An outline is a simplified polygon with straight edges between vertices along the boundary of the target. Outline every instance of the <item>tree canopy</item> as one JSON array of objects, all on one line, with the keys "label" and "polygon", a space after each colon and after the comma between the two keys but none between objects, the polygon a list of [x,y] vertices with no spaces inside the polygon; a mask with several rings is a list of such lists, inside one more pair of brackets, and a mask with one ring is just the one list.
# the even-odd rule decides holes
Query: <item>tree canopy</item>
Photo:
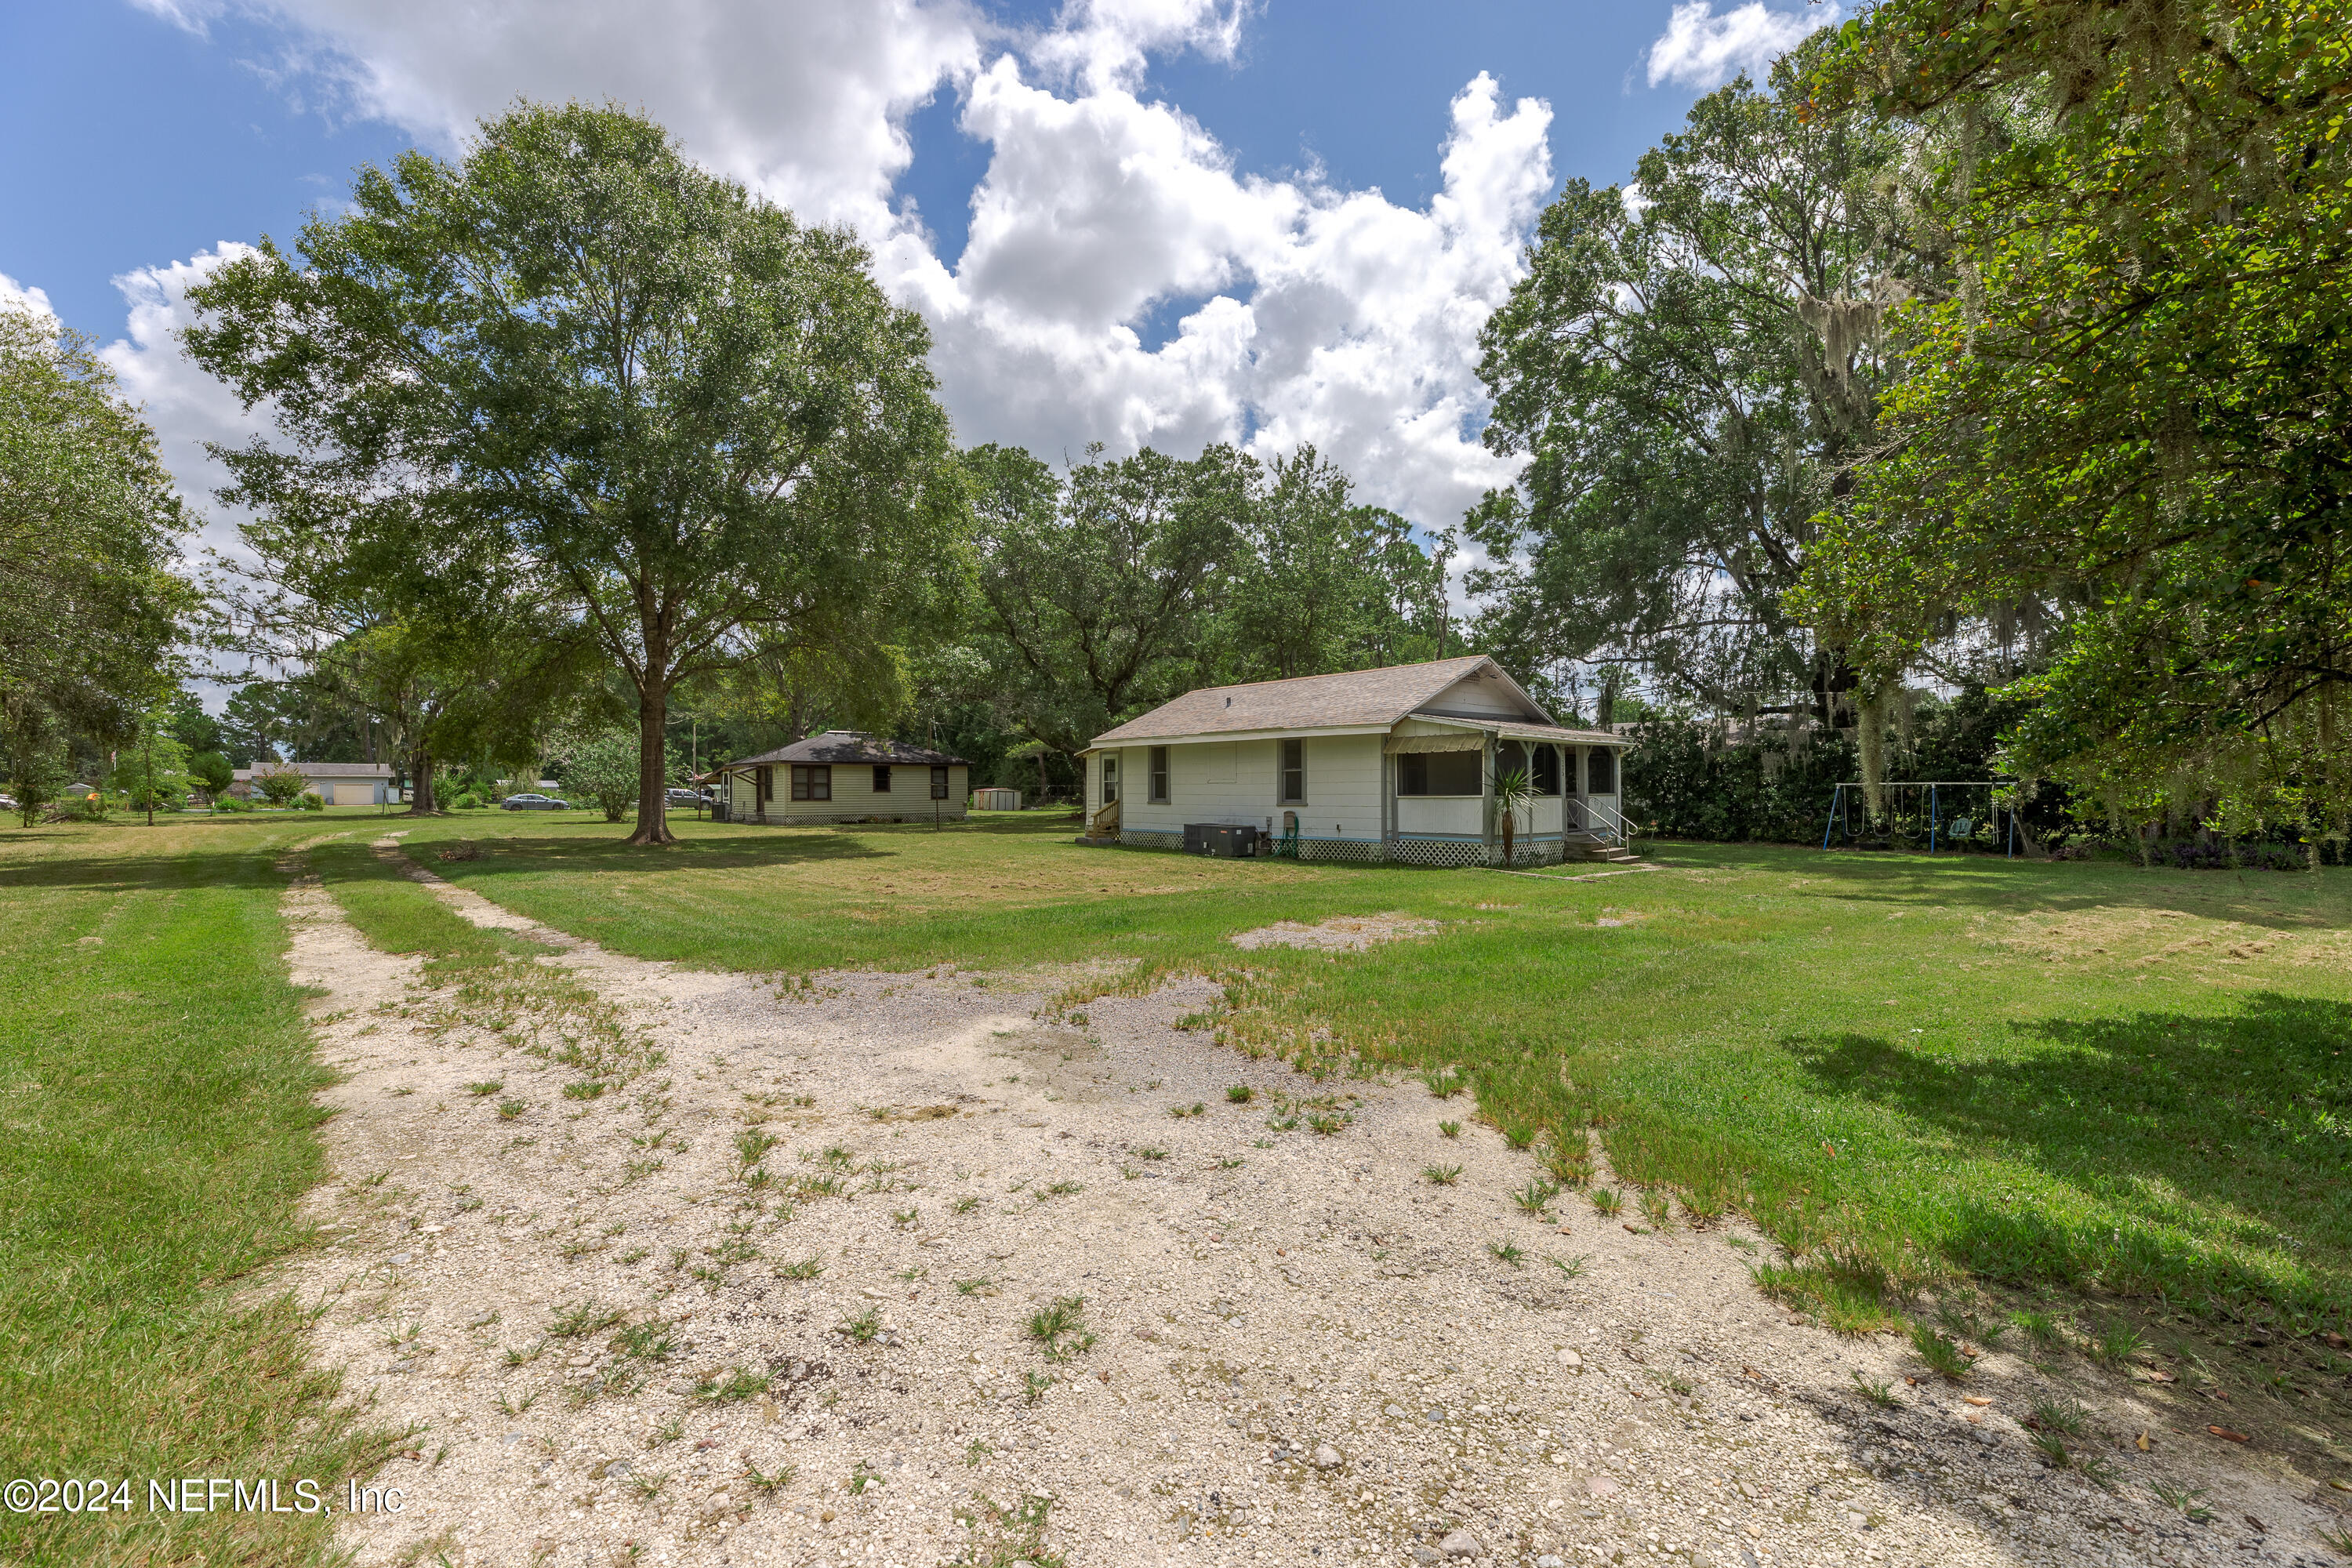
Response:
[{"label": "tree canopy", "polygon": [[1021,448],[985,446],[965,455],[976,502],[974,604],[955,654],[929,661],[941,687],[987,696],[992,707],[1034,745],[1070,757],[1105,729],[1194,687],[1397,663],[1434,656],[1430,628],[1443,615],[1443,575],[1402,517],[1350,501],[1350,479],[1308,445],[1269,461],[1215,444],[1186,461],[1148,448],[1114,460],[1093,449],[1064,476]]},{"label": "tree canopy", "polygon": [[0,304],[0,718],[5,718],[11,773],[27,791],[56,784],[70,735],[115,743],[135,732],[148,709],[175,684],[177,645],[194,627],[202,601],[179,569],[178,539],[192,524],[158,457],[153,434],[116,392],[112,374],[86,342],[29,309]]},{"label": "tree canopy", "polygon": [[224,453],[242,499],[288,530],[318,534],[348,561],[495,559],[589,636],[636,693],[641,763],[635,842],[664,843],[665,728],[671,688],[772,646],[873,633],[912,607],[951,551],[964,499],[926,359],[929,337],[919,316],[887,303],[847,233],[809,226],[688,161],[659,126],[622,110],[529,105],[485,125],[457,164],[415,153],[359,175],[348,212],[310,221],[291,253],[267,242],[191,292],[202,319],[185,336],[191,355],[275,417],[280,439]]},{"label": "tree canopy", "polygon": [[1474,580],[1546,655],[1637,665],[1665,695],[1733,710],[1811,709],[1825,721],[1852,679],[1835,645],[1819,647],[1785,602],[1805,566],[1818,510],[1847,482],[1847,465],[1867,441],[1888,371],[1877,324],[1930,263],[1917,253],[1886,177],[1902,154],[1898,139],[1862,118],[1811,113],[1796,62],[1784,60],[1765,90],[1742,78],[1694,105],[1685,129],[1643,156],[1632,186],[1596,188],[1574,179],[1543,216],[1526,276],[1485,328],[1482,372],[1496,399],[1486,446],[1526,460],[1516,489],[1490,495],[1469,525],[1497,563]]},{"label": "tree canopy", "polygon": [[1825,637],[1848,643],[1874,683],[1892,682],[1958,623],[1993,629],[2041,605],[2065,617],[2050,665],[2018,689],[2032,700],[2010,739],[2012,766],[2064,781],[2124,821],[2186,809],[2242,829],[2264,819],[2328,821],[2340,837],[2352,799],[2352,741],[2338,712],[2352,668],[2352,564],[2344,544],[2352,376],[2352,10],[2337,0],[2193,0],[2177,5],[1890,0],[1843,29],[1812,83],[1817,117],[1885,116],[1910,127],[1912,200],[1952,247],[1955,284],[1907,306],[1896,322],[1909,365],[1851,499],[1825,513],[1805,608]]}]

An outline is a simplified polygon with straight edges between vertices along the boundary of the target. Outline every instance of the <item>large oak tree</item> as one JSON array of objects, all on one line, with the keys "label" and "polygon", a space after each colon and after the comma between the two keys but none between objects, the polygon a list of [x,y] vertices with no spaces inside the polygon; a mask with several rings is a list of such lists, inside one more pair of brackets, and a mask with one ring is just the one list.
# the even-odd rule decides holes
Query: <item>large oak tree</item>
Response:
[{"label": "large oak tree", "polygon": [[1543,216],[1526,276],[1484,330],[1482,371],[1496,401],[1485,444],[1525,461],[1516,489],[1489,496],[1469,522],[1496,564],[1474,575],[1473,591],[1498,595],[1501,617],[1527,630],[1530,659],[1569,658],[1637,666],[1664,692],[1724,709],[1811,710],[1826,721],[1853,681],[1837,647],[1818,646],[1784,601],[1801,574],[1818,513],[1866,442],[1889,370],[1877,331],[1884,306],[1906,292],[1922,264],[1885,179],[1901,153],[1897,138],[1861,119],[1812,115],[1792,67],[1785,61],[1763,90],[1744,77],[1694,105],[1685,129],[1643,155],[1630,190],[1572,182]]},{"label": "large oak tree", "polygon": [[636,694],[641,773],[634,843],[665,843],[665,726],[672,687],[782,642],[866,636],[951,554],[962,494],[919,317],[887,301],[848,234],[811,226],[691,163],[659,126],[616,108],[526,106],[482,129],[456,164],[416,153],[358,176],[348,212],[306,223],[291,253],[268,243],[191,292],[202,318],[185,337],[192,356],[275,417],[280,439],[224,453],[244,498],[355,557],[410,554],[460,563],[487,548],[529,593],[564,608],[625,677]]},{"label": "large oak tree", "polygon": [[199,608],[194,588],[179,573],[178,538],[192,525],[159,458],[152,432],[117,393],[112,376],[88,342],[61,330],[47,315],[0,304],[0,721],[9,770],[27,814],[64,781],[67,748],[74,738],[108,747],[135,733],[146,710],[175,683],[178,647]]},{"label": "large oak tree", "polygon": [[2014,767],[2065,781],[2125,821],[2191,815],[2244,829],[2266,818],[2326,823],[2340,839],[2352,819],[2352,8],[2342,0],[1890,0],[1843,30],[1813,83],[1822,118],[1888,117],[1923,147],[1914,204],[1949,234],[1963,289],[1909,307],[1897,322],[1914,374],[1890,399],[1877,450],[1852,500],[1832,510],[1809,586],[1812,618],[1891,680],[1956,620],[1993,621],[2039,596],[2073,605],[2052,668],[2019,686],[2028,714],[2010,737]]}]

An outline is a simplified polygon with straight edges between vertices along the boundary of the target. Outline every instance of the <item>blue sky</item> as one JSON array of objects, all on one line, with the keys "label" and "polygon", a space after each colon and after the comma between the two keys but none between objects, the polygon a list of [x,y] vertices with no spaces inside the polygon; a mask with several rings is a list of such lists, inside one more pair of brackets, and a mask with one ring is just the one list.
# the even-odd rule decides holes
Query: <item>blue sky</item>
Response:
[{"label": "blue sky", "polygon": [[201,441],[235,437],[245,417],[178,361],[170,333],[188,318],[179,293],[229,243],[290,235],[309,208],[338,199],[354,165],[415,146],[454,153],[468,123],[519,96],[613,98],[641,106],[676,129],[689,153],[807,216],[852,226],[869,241],[883,286],[933,320],[944,396],[967,439],[1021,439],[1042,452],[1241,439],[1271,453],[1311,440],[1343,461],[1370,498],[1439,527],[1508,470],[1476,446],[1475,323],[1508,289],[1528,227],[1564,177],[1618,181],[1702,90],[1835,16],[1833,6],[1664,1],[1091,0],[1063,6],[772,0],[88,0],[0,9],[0,54],[17,65],[0,114],[0,271],[110,351],[193,493],[210,489]]}]

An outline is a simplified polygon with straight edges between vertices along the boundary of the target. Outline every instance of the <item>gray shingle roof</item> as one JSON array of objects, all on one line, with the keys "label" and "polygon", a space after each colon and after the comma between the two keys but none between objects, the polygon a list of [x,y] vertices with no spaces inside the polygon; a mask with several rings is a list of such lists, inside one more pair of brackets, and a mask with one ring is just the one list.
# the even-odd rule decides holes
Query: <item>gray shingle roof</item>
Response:
[{"label": "gray shingle roof", "polygon": [[1487,656],[1468,656],[1424,663],[1193,690],[1096,737],[1092,744],[1098,747],[1173,736],[1392,725],[1475,671],[1494,664]]},{"label": "gray shingle roof", "polygon": [[858,731],[830,731],[767,752],[727,763],[724,768],[787,763],[940,765],[970,765],[966,758],[892,740],[879,740]]}]

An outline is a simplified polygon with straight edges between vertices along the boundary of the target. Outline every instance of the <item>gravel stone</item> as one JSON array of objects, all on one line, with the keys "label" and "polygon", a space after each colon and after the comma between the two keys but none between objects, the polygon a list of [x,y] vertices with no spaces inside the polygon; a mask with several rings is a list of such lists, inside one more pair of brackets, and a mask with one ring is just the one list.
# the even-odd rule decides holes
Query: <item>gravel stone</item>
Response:
[{"label": "gravel stone", "polygon": [[[2268,1458],[2174,1431],[2126,1385],[2086,1373],[2062,1390],[2011,1352],[1989,1348],[1969,1375],[1968,1411],[1891,1336],[1841,1339],[1776,1310],[1747,1276],[1766,1241],[1738,1224],[1634,1236],[1563,1197],[1540,1222],[1508,1204],[1538,1168],[1475,1121],[1447,1142],[1425,1088],[1406,1077],[1314,1081],[1175,1026],[1221,998],[1198,978],[1058,1011],[1055,996],[1119,973],[1080,966],[1013,973],[816,974],[808,986],[630,960],[409,871],[463,917],[545,942],[557,966],[667,1055],[659,1068],[582,1101],[562,1092],[581,1075],[462,1017],[420,982],[420,960],[369,950],[316,884],[299,879],[286,898],[294,980],[320,989],[311,1026],[339,1081],[320,1095],[332,1175],[306,1202],[323,1237],[270,1283],[318,1306],[313,1352],[380,1424],[433,1434],[364,1479],[405,1491],[401,1515],[343,1520],[334,1545],[364,1568],[446,1556],[456,1567],[635,1561],[651,1568],[1063,1560],[1073,1568],[1339,1568],[1475,1559],[1553,1568],[1570,1562],[1964,1568],[2215,1562],[2242,1537],[2266,1560],[2321,1562],[2329,1494]],[[2061,1392],[2091,1405],[2097,1431],[2153,1434],[2152,1450],[2116,1447],[2116,1491],[2093,1495],[2018,1442],[2017,1420]],[[2217,1520],[2262,1518],[2267,1532],[2189,1525],[2153,1499],[2154,1483],[2199,1488]],[[1078,1297],[1086,1328],[1049,1360],[1027,1328],[1034,1314]],[[1277,1094],[1349,1117],[1329,1137],[1278,1126]],[[551,1334],[553,1319],[585,1305],[621,1318],[574,1341]],[[1879,1412],[1856,1394],[1853,1375],[1896,1384],[1899,1408]],[[1432,1191],[1419,1172],[1434,1161],[1465,1166],[1457,1185]],[[1530,1254],[1523,1269],[1497,1268],[1486,1247],[1506,1237]],[[1042,1529],[1007,1512],[1022,1498],[1049,1499]],[[871,1311],[869,1338],[835,1331]]]}]

